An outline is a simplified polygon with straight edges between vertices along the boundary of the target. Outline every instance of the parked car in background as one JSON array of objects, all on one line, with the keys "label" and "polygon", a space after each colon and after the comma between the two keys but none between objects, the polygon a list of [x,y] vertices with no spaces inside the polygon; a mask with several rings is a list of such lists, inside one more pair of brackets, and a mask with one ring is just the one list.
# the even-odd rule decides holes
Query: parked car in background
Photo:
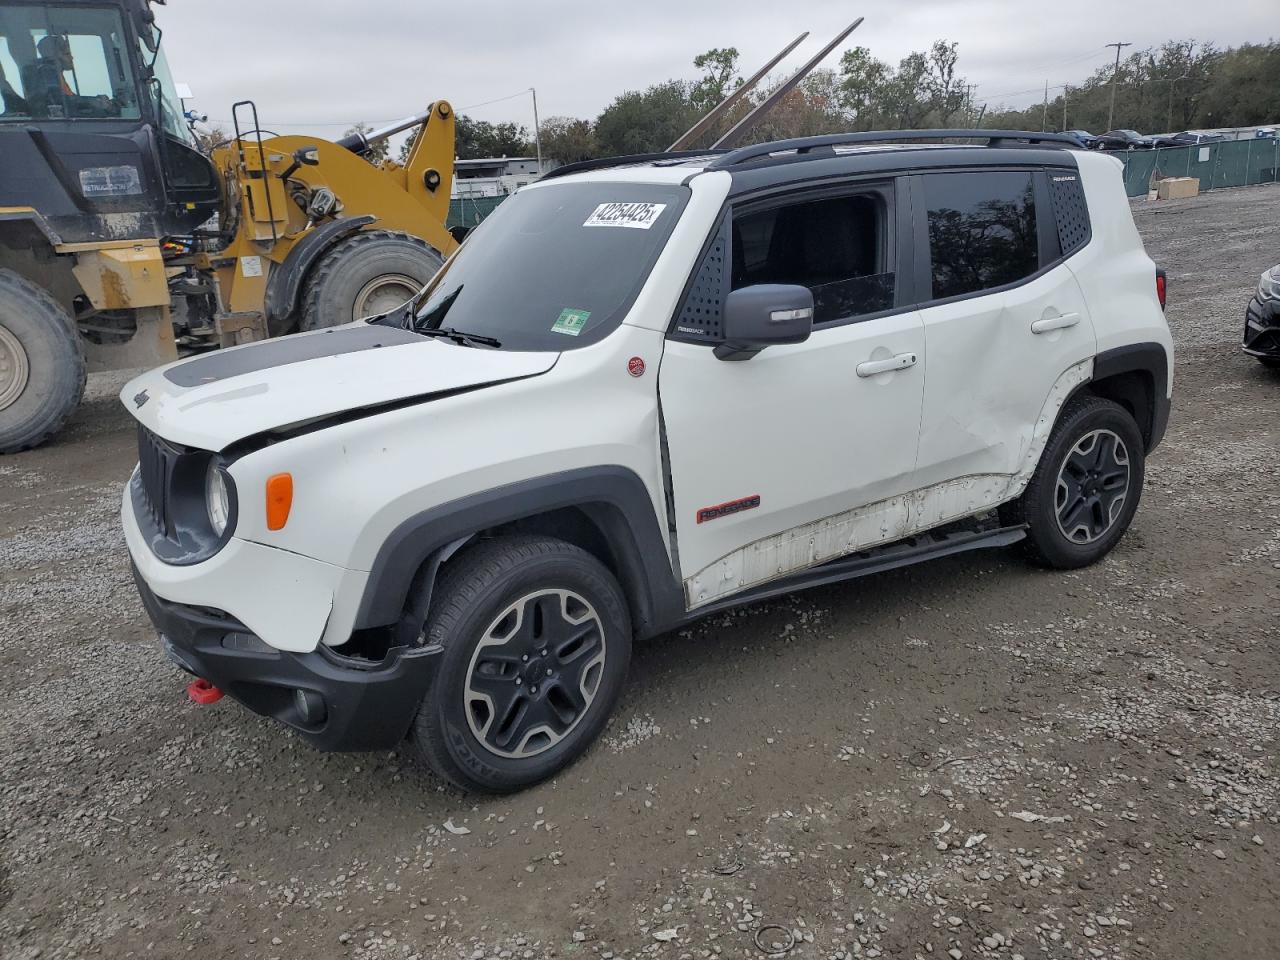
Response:
[{"label": "parked car in background", "polygon": [[1255,357],[1265,366],[1280,370],[1280,264],[1262,274],[1258,288],[1246,309],[1246,321],[1242,349],[1248,354]]},{"label": "parked car in background", "polygon": [[1096,145],[1098,137],[1085,130],[1076,129],[1064,131],[1068,135],[1074,136],[1081,141],[1085,148],[1089,149],[1093,149]]},{"label": "parked car in background", "polygon": [[1131,129],[1117,129],[1105,133],[1096,138],[1093,145],[1094,149],[1111,150],[1151,149],[1155,144],[1154,140]]},{"label": "parked car in background", "polygon": [[1157,138],[1157,146],[1186,146],[1222,142],[1226,140],[1224,136],[1217,134],[1205,133],[1194,131],[1185,131],[1175,134]]}]

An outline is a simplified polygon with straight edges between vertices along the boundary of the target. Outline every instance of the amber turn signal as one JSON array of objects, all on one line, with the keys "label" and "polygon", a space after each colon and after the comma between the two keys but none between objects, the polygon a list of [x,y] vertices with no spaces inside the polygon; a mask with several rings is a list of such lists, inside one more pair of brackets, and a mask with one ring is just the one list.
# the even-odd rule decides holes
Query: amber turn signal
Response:
[{"label": "amber turn signal", "polygon": [[280,473],[270,476],[266,482],[266,510],[267,526],[269,530],[280,530],[286,525],[291,508],[293,493],[293,480],[290,473]]}]

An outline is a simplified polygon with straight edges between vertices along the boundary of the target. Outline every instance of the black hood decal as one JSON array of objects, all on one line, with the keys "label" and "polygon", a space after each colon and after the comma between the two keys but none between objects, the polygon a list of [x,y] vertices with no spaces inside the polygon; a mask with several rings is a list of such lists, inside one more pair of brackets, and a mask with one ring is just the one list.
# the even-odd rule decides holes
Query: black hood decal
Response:
[{"label": "black hood decal", "polygon": [[329,329],[312,334],[268,340],[243,349],[219,351],[179,364],[164,372],[165,378],[179,387],[191,388],[298,362],[362,351],[387,346],[429,342],[420,335],[401,328],[366,324],[361,326]]}]

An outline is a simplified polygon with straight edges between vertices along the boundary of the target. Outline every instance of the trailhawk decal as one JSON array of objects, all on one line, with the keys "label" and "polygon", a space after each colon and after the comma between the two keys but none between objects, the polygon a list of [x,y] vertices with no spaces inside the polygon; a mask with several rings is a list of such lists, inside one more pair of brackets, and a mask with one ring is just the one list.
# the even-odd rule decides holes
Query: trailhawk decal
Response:
[{"label": "trailhawk decal", "polygon": [[697,511],[696,521],[699,524],[761,506],[761,495],[753,495],[748,497],[742,498],[713,506],[702,508]]},{"label": "trailhawk decal", "polygon": [[630,228],[648,230],[668,205],[659,203],[633,202],[608,202],[598,205],[583,225],[587,227],[597,226]]}]

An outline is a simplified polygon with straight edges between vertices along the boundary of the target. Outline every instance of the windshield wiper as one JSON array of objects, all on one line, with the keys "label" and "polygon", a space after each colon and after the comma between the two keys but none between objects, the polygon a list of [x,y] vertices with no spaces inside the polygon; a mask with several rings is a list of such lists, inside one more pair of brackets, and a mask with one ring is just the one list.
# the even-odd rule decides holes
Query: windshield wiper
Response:
[{"label": "windshield wiper", "polygon": [[497,348],[501,347],[501,342],[495,338],[478,334],[469,333],[449,327],[438,327],[434,328],[421,328],[415,331],[426,337],[444,337],[460,344],[472,344]]}]

